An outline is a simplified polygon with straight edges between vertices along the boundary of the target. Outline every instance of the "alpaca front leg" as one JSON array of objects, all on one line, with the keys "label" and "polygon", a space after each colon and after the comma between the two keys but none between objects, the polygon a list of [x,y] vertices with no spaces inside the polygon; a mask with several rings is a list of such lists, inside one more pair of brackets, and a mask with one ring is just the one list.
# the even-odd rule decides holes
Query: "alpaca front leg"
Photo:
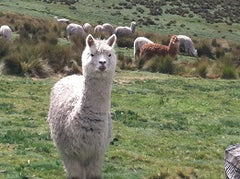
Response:
[{"label": "alpaca front leg", "polygon": [[89,179],[101,179],[101,172],[102,160],[95,160],[91,162],[86,168],[86,178]]},{"label": "alpaca front leg", "polygon": [[80,165],[78,161],[71,159],[65,159],[67,158],[63,159],[63,161],[67,174],[67,179],[86,179],[86,173],[85,168]]}]

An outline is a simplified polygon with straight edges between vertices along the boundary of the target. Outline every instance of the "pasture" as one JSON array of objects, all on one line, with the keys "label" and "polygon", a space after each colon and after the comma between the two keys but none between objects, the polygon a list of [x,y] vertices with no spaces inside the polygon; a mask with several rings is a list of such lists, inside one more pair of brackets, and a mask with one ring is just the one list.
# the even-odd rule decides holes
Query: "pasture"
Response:
[{"label": "pasture", "polygon": [[[239,80],[232,80],[192,78],[187,78],[176,76],[145,72],[117,71],[112,92],[112,107],[111,111],[114,125],[111,145],[106,154],[102,172],[103,179],[118,178],[136,179],[140,178],[155,179],[164,178],[168,179],[185,178],[219,179],[224,177],[223,161],[225,148],[231,144],[239,143],[239,125],[240,85]],[[50,137],[49,129],[46,119],[48,109],[50,89],[59,77],[40,79],[25,78],[1,75],[0,79],[1,83],[0,92],[1,99],[0,106],[0,121],[1,125],[0,136],[0,178],[64,178],[65,174],[62,168],[62,164]]]},{"label": "pasture", "polygon": [[[239,42],[239,37],[240,33],[239,28],[239,23],[227,23],[230,19],[237,21],[238,16],[236,16],[229,18],[229,12],[233,12],[232,15],[236,15],[233,13],[238,13],[238,6],[239,2],[237,0],[229,2],[237,5],[228,5],[229,1],[215,1],[211,3],[206,7],[201,7],[201,3],[196,2],[195,6],[192,6],[192,1],[184,1],[188,3],[176,1],[163,1],[167,3],[159,6],[155,4],[152,9],[146,0],[145,4],[137,0],[102,0],[98,1],[80,0],[82,1],[71,5],[62,5],[59,3],[46,3],[51,0],[44,1],[38,0],[33,1],[31,0],[2,0],[0,4],[0,11],[5,12],[13,12],[40,18],[52,19],[55,16],[68,18],[73,22],[81,24],[88,22],[94,25],[107,22],[113,24],[114,26],[123,25],[129,25],[132,20],[137,21],[137,29],[144,32],[168,34],[168,35],[177,34],[185,34],[193,37],[209,39],[218,38],[216,39],[222,38],[230,40],[235,42]],[[218,23],[208,23],[210,14],[210,21],[215,17],[211,15],[212,12],[217,12],[225,7],[223,5],[227,6],[226,12],[218,13],[216,16],[223,19]],[[194,7],[201,13],[199,14],[188,10]],[[163,11],[163,13],[152,12],[152,10],[158,10],[157,7],[161,8],[160,12]],[[232,11],[227,10],[227,8],[232,8]],[[173,14],[171,12],[182,12]],[[159,2],[155,0],[150,2]],[[226,17],[221,17],[225,15]]]},{"label": "pasture", "polygon": [[[134,37],[118,40],[116,51],[119,61],[112,91],[111,108],[111,113],[113,121],[113,132],[110,146],[106,154],[102,171],[102,178],[107,179],[225,179],[223,164],[225,152],[225,148],[232,144],[239,143],[240,90],[239,39],[240,35],[239,24],[240,18],[221,17],[217,15],[220,19],[213,18],[223,7],[225,1],[211,3],[206,7],[202,7],[200,3],[196,3],[192,11],[185,11],[192,8],[190,1],[180,4],[181,0],[175,1],[166,1],[159,9],[149,6],[148,1],[130,0],[108,0],[94,1],[85,0],[69,5],[41,0],[34,1],[30,0],[0,0],[0,23],[9,24],[13,30],[13,44],[0,40],[0,78],[0,179],[53,178],[64,179],[65,175],[62,163],[51,139],[49,127],[46,121],[48,111],[50,90],[54,83],[64,75],[81,72],[81,52],[83,45],[77,40],[73,43],[66,40],[65,28],[60,27],[54,20],[54,16],[68,18],[72,22],[81,24],[88,22],[93,25],[101,24],[106,22],[111,23],[115,27],[119,25],[129,25],[132,20],[137,21],[137,31]],[[150,65],[146,65],[144,69],[138,68],[138,62],[133,60],[133,39],[138,36],[145,36],[159,43],[166,43],[171,34],[184,34],[192,37],[200,55],[198,58],[178,54],[178,60],[171,63],[159,64],[159,59],[155,58]],[[161,68],[166,68],[171,64],[172,75],[162,74]],[[236,5],[232,6],[232,16],[238,9],[238,1],[230,1]],[[140,70],[148,70],[156,73],[145,72]],[[202,8],[208,10],[200,14]],[[213,19],[220,22],[212,23]],[[136,71],[126,71],[128,69]]]}]

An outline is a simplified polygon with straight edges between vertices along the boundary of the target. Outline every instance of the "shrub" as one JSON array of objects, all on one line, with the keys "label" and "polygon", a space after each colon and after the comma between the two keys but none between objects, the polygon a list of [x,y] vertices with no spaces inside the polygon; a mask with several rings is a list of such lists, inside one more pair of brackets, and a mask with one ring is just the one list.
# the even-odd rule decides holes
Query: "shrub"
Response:
[{"label": "shrub", "polygon": [[207,70],[209,65],[209,60],[205,58],[200,58],[198,62],[196,64],[196,71],[200,77],[201,76],[202,78],[206,78],[207,74]]},{"label": "shrub", "polygon": [[221,74],[221,78],[228,79],[236,79],[237,77],[237,72],[236,67],[234,63],[234,61],[235,57],[231,55],[227,55],[217,61],[218,65],[219,69],[220,67]]},{"label": "shrub", "polygon": [[145,63],[142,68],[144,70],[146,70],[152,72],[157,72],[169,74],[173,74],[174,72],[174,70],[175,66],[174,66],[172,58],[170,56],[162,57],[156,56],[152,58],[146,62]]},{"label": "shrub", "polygon": [[202,56],[208,57],[214,59],[214,55],[213,55],[211,46],[208,42],[204,41],[200,43],[199,42],[196,46],[197,51],[198,49],[198,56],[200,57],[204,57]]},{"label": "shrub", "polygon": [[118,48],[119,47],[125,47],[132,48],[133,46],[134,41],[135,37],[130,36],[128,37],[119,37],[117,41]]},{"label": "shrub", "polygon": [[133,62],[132,58],[128,56],[125,56],[121,53],[119,53],[118,56],[118,65],[117,65],[120,69],[125,70],[135,70],[136,68],[135,64]]},{"label": "shrub", "polygon": [[9,43],[5,40],[4,39],[0,39],[0,58],[1,58],[7,55],[9,51]]},{"label": "shrub", "polygon": [[45,63],[47,62],[41,59],[34,59],[27,63],[28,62],[22,62],[21,64],[22,70],[22,74],[23,72],[24,76],[28,76],[35,77],[44,78],[48,77],[53,74],[53,70]]},{"label": "shrub", "polygon": [[227,66],[223,66],[222,73],[222,74],[221,78],[228,79],[236,79],[237,77],[236,68],[234,66],[230,65],[225,65]]},{"label": "shrub", "polygon": [[8,56],[3,59],[0,66],[0,72],[1,74],[14,75],[23,75],[23,72],[22,67],[19,60],[16,56],[12,55],[10,56]]},{"label": "shrub", "polygon": [[225,54],[225,50],[223,48],[217,47],[215,51],[216,57],[217,58],[222,58]]}]

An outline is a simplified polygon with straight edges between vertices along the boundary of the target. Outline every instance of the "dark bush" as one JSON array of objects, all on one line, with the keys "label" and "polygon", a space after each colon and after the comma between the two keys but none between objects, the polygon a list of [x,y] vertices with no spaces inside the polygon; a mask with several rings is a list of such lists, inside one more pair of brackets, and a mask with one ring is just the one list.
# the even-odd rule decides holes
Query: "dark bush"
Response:
[{"label": "dark bush", "polygon": [[210,44],[206,42],[201,42],[203,43],[198,43],[196,46],[197,51],[198,49],[198,56],[200,57],[204,57],[202,56],[208,57],[213,59],[215,58],[213,53],[212,50],[211,46]]},{"label": "dark bush", "polygon": [[173,74],[174,73],[175,65],[174,66],[173,61],[171,57],[170,56],[162,57],[156,56],[154,57],[149,60],[145,62],[142,68],[144,70],[152,72],[157,72],[169,74]]},{"label": "dark bush", "polygon": [[5,40],[4,39],[0,39],[0,58],[1,58],[7,55],[9,51],[9,43]]},{"label": "dark bush", "polygon": [[134,41],[135,37],[128,36],[126,37],[119,37],[117,40],[117,46],[120,47],[125,47],[132,48],[133,46]]}]

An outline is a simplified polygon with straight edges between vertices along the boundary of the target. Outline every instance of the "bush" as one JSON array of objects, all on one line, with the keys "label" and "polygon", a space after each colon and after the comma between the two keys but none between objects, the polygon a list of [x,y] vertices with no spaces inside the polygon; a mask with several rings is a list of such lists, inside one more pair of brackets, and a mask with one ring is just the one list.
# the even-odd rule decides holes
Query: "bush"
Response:
[{"label": "bush", "polygon": [[235,57],[231,55],[226,55],[228,56],[225,56],[217,61],[219,68],[221,71],[221,78],[228,79],[236,79],[237,77],[237,69],[234,63],[234,61]]},{"label": "bush", "polygon": [[169,74],[173,74],[174,73],[175,65],[174,66],[173,61],[171,57],[170,56],[162,57],[156,56],[152,58],[146,62],[145,63],[142,68],[144,70],[146,70],[152,72],[157,72]]},{"label": "bush", "polygon": [[201,78],[206,78],[207,74],[207,70],[209,65],[209,60],[205,58],[200,58],[200,59],[196,64],[196,70],[199,76],[203,77]]},{"label": "bush", "polygon": [[222,74],[221,78],[226,79],[236,79],[237,77],[236,68],[234,66],[230,65],[225,65],[227,66],[224,66],[222,70]]},{"label": "bush", "polygon": [[47,62],[41,59],[36,59],[34,60],[33,60],[27,63],[26,62],[22,62],[21,64],[22,68],[22,73],[23,71],[24,76],[28,76],[35,77],[44,78],[48,77],[53,74],[53,70],[45,63]]},{"label": "bush", "polygon": [[3,59],[0,66],[1,66],[0,68],[0,72],[1,74],[12,75],[23,75],[23,70],[19,60],[17,57],[12,55],[13,56],[8,56]]},{"label": "bush", "polygon": [[117,41],[117,46],[120,47],[125,47],[132,48],[133,46],[134,41],[135,37],[131,36],[127,37],[119,37]]},{"label": "bush", "polygon": [[9,51],[9,43],[5,40],[4,39],[0,39],[0,58],[1,58],[7,55]]},{"label": "bush", "polygon": [[204,41],[205,42],[198,43],[196,46],[197,51],[198,49],[198,56],[200,57],[204,57],[202,56],[208,57],[214,59],[214,55],[213,55],[211,46],[208,42]]},{"label": "bush", "polygon": [[135,64],[133,62],[132,58],[128,56],[125,56],[121,53],[119,53],[118,56],[118,64],[117,66],[122,70],[135,70],[136,68]]}]

